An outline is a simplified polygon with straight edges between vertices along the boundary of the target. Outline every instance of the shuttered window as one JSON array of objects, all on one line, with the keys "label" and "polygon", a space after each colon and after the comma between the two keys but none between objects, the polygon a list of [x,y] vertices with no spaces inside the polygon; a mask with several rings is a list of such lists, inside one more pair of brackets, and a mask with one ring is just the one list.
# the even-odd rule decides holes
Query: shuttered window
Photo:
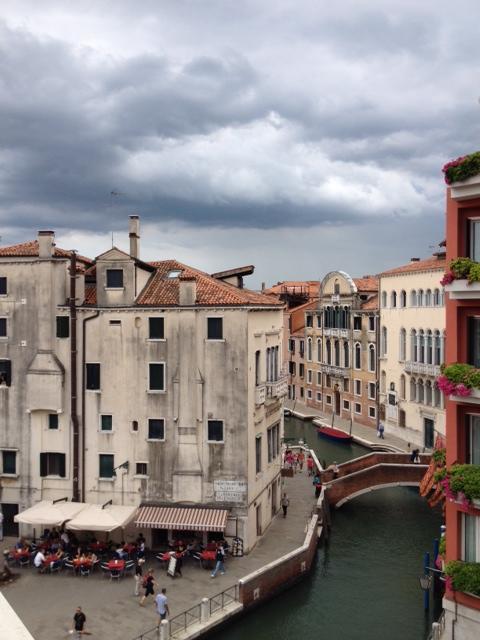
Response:
[{"label": "shuttered window", "polygon": [[69,338],[69,316],[56,316],[56,338]]},{"label": "shuttered window", "polygon": [[149,363],[149,390],[154,391],[165,391],[165,382],[164,378],[165,368],[165,363]]},{"label": "shuttered window", "polygon": [[154,340],[164,339],[164,317],[149,317],[149,339]]},{"label": "shuttered window", "polygon": [[45,452],[40,454],[40,477],[53,476],[66,477],[66,472],[65,461],[66,457],[64,453],[59,453]]},{"label": "shuttered window", "polygon": [[99,478],[112,478],[114,475],[114,454],[99,454]]},{"label": "shuttered window", "polygon": [[100,371],[101,371],[99,363],[86,363],[86,390],[100,390]]},{"label": "shuttered window", "polygon": [[7,295],[7,278],[5,277],[0,277],[0,295]]},{"label": "shuttered window", "polygon": [[4,360],[0,360],[0,385],[5,384],[9,387],[11,384],[12,375],[11,368],[11,361],[3,359]]},{"label": "shuttered window", "polygon": [[158,418],[156,419],[148,419],[148,440],[165,440],[165,422],[163,418]]},{"label": "shuttered window", "polygon": [[223,318],[211,317],[207,319],[207,340],[223,340]]},{"label": "shuttered window", "polygon": [[123,288],[123,269],[106,269],[106,284],[107,288]]}]

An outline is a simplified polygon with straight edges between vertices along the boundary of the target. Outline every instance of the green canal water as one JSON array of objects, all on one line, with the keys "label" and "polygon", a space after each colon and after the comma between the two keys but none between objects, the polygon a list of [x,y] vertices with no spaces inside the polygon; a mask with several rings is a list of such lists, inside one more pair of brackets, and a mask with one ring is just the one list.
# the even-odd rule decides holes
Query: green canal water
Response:
[{"label": "green canal water", "polygon": [[[433,620],[423,612],[423,597],[418,578],[422,571],[423,555],[425,551],[432,551],[433,539],[438,536],[441,523],[440,510],[432,510],[413,488],[400,487],[375,491],[351,501],[332,514],[332,529],[329,541],[319,548],[315,566],[308,578],[289,589],[212,637],[216,640],[289,640],[293,639],[368,640],[426,640]],[[285,421],[285,436],[304,439],[326,463],[340,462],[369,452],[356,444],[346,446],[319,439],[312,424],[288,417]]]}]

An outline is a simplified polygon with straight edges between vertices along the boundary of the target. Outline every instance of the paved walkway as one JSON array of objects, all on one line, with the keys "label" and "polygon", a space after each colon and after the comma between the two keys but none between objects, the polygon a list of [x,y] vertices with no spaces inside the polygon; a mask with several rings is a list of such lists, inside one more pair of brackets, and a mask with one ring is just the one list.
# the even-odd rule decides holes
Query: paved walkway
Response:
[{"label": "paved walkway", "polygon": [[[384,444],[390,445],[401,451],[410,451],[407,441],[391,434],[386,430],[384,436],[384,440],[378,439],[374,428],[353,422],[352,433],[355,439],[361,443],[367,442],[373,445]],[[308,406],[298,400],[285,400],[285,407],[289,409],[299,417],[320,418],[324,419],[329,424],[331,424],[332,416],[324,413],[314,408]],[[335,416],[334,423],[334,427],[350,432],[350,421],[343,419],[339,416]]]},{"label": "paved walkway", "polygon": [[[66,637],[76,606],[82,606],[87,618],[87,628],[98,638],[113,638],[117,640],[129,640],[156,625],[156,618],[152,601],[143,608],[139,607],[138,599],[133,596],[134,577],[127,577],[118,582],[105,579],[100,573],[84,578],[65,573],[49,575],[39,575],[31,568],[13,568],[21,577],[13,583],[2,588],[2,592],[30,631],[36,640],[48,640]],[[304,472],[292,478],[283,478],[284,488],[290,499],[288,514],[285,520],[280,513],[274,520],[264,536],[251,553],[241,558],[228,558],[226,566],[227,574],[211,579],[210,572],[188,562],[184,563],[182,578],[168,579],[165,570],[160,569],[156,558],[149,563],[154,568],[159,588],[166,586],[172,617],[200,602],[202,598],[214,595],[235,584],[238,579],[300,546],[304,540],[306,524],[314,507],[314,492],[311,480]],[[16,540],[9,538],[0,544],[1,551],[12,546]]]}]

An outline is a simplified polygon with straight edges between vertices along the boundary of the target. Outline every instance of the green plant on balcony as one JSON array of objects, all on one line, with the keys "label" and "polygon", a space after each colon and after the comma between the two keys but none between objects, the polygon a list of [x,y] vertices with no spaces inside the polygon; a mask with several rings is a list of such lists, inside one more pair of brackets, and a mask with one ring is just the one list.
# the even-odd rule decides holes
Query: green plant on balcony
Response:
[{"label": "green plant on balcony", "polygon": [[472,394],[472,389],[480,389],[480,370],[471,365],[463,363],[454,363],[450,365],[441,365],[441,374],[436,381],[438,388],[446,395],[468,396]]},{"label": "green plant on balcony", "polygon": [[449,589],[472,594],[476,596],[480,596],[480,563],[474,563],[458,561],[451,561],[446,564],[445,571],[447,578],[446,582]]},{"label": "green plant on balcony", "polygon": [[461,157],[460,157],[445,164],[442,170],[446,184],[450,184],[467,180],[467,179],[480,173],[480,152],[474,152],[474,153]]},{"label": "green plant on balcony", "polygon": [[469,258],[460,257],[450,261],[449,270],[444,275],[440,283],[444,286],[452,283],[453,281],[458,279],[463,280],[468,280],[469,285],[475,282],[480,282],[480,263],[477,262]]},{"label": "green plant on balcony", "polygon": [[460,509],[466,512],[469,510],[472,500],[480,500],[480,465],[460,464],[454,464],[449,469],[443,468],[436,472],[434,477],[436,482],[442,487],[445,497],[452,502],[454,501],[460,504]]},{"label": "green plant on balcony", "polygon": [[447,450],[445,448],[437,449],[433,452],[432,457],[432,458],[435,463],[436,467],[441,467],[445,466],[446,462],[446,451]]}]

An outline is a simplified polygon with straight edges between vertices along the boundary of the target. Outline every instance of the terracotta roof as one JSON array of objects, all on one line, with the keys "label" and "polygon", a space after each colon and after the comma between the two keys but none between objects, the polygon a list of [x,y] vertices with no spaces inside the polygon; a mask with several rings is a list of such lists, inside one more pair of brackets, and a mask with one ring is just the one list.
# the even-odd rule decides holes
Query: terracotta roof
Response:
[{"label": "terracotta roof", "polygon": [[379,308],[379,304],[378,295],[374,295],[360,306],[364,310],[375,310]]},{"label": "terracotta roof", "polygon": [[[0,257],[38,257],[39,253],[38,241],[36,240],[26,242],[4,247],[0,247]],[[54,253],[54,257],[70,258],[71,252],[55,246]],[[77,260],[86,264],[87,265],[91,265],[93,261],[87,257],[77,254]]]},{"label": "terracotta roof", "polygon": [[288,309],[288,312],[291,313],[297,312],[303,309],[303,310],[307,310],[311,309],[313,310],[317,308],[318,301],[318,297],[317,299],[310,300],[307,302],[299,306]]},{"label": "terracotta roof", "polygon": [[374,292],[378,291],[379,287],[379,280],[378,276],[368,276],[360,278],[355,278],[353,279],[357,288],[358,292]]},{"label": "terracotta roof", "polygon": [[443,255],[431,257],[424,260],[414,261],[402,266],[391,269],[381,273],[381,277],[406,273],[435,270],[444,271],[446,268],[446,258],[444,254]]},{"label": "terracotta roof", "polygon": [[198,305],[215,306],[239,306],[250,305],[283,307],[283,303],[276,300],[271,296],[258,293],[242,288],[238,288],[232,285],[214,278],[208,274],[183,264],[175,260],[149,263],[156,268],[156,272],[149,281],[137,299],[137,305],[156,306],[173,306],[179,304],[179,278],[169,278],[168,274],[172,271],[181,271],[181,277],[194,278],[197,284],[196,295],[196,301]]}]

